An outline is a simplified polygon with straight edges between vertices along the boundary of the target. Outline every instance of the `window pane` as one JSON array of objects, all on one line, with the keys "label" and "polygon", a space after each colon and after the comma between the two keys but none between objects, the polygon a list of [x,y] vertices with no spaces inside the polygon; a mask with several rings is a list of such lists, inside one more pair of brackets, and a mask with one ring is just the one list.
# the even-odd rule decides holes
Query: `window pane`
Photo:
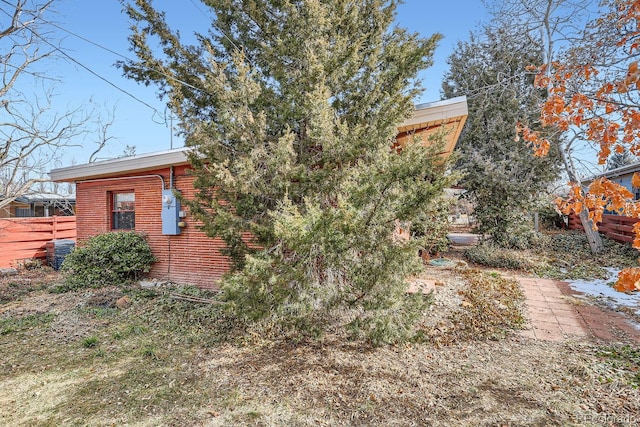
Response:
[{"label": "window pane", "polygon": [[135,229],[135,193],[113,193],[112,229]]},{"label": "window pane", "polygon": [[123,211],[125,212],[113,212],[113,229],[135,229],[135,212],[129,212]]},{"label": "window pane", "polygon": [[15,216],[18,217],[30,217],[34,216],[33,213],[30,208],[16,208],[15,212]]},{"label": "window pane", "polygon": [[135,193],[115,193],[114,196],[114,210],[135,210]]}]

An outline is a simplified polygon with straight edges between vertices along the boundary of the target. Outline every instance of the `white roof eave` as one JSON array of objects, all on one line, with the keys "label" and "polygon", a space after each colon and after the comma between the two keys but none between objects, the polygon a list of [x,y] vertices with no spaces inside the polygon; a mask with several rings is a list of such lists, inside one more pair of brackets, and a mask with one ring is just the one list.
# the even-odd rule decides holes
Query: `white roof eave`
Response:
[{"label": "white roof eave", "polygon": [[616,178],[621,176],[628,175],[633,173],[640,172],[640,162],[636,162],[629,165],[625,165],[618,168],[607,171],[581,180],[581,184],[588,184],[601,177],[604,177],[608,179]]},{"label": "white roof eave", "polygon": [[436,124],[445,122],[455,118],[466,117],[468,113],[467,101],[466,96],[462,96],[435,102],[416,105],[415,111],[412,117],[404,122],[398,129],[410,128],[427,123],[432,123]]},{"label": "white roof eave", "polygon": [[[164,151],[85,164],[55,169],[51,170],[49,174],[52,180],[58,182],[77,182],[86,180],[141,172],[174,165],[189,164],[188,153],[191,149],[184,147],[177,149]],[[417,105],[413,116],[398,127],[398,131],[405,131],[428,124],[432,125],[445,123],[455,119],[464,120],[468,113],[466,96],[456,97],[456,98]]]},{"label": "white roof eave", "polygon": [[52,180],[58,182],[73,182],[125,173],[131,173],[145,171],[173,165],[187,164],[189,162],[187,156],[189,147],[140,155],[109,160],[55,169],[51,170],[49,174]]}]

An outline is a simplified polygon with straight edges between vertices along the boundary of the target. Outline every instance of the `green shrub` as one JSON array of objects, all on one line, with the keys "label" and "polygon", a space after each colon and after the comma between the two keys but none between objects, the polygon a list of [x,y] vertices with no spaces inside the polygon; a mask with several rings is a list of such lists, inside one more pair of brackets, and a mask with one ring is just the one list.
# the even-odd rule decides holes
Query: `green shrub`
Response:
[{"label": "green shrub", "polygon": [[528,270],[534,267],[533,263],[526,257],[516,251],[510,250],[490,243],[486,243],[470,248],[464,252],[465,258],[471,262],[477,264],[495,268],[518,269]]},{"label": "green shrub", "polygon": [[449,229],[448,215],[454,202],[452,199],[439,198],[433,202],[429,210],[420,213],[411,225],[411,237],[418,241],[422,251],[430,255],[435,255],[448,249],[449,241],[447,237]]},{"label": "green shrub", "polygon": [[582,279],[605,278],[610,277],[610,272],[605,269],[606,267],[619,269],[638,266],[638,251],[627,244],[620,244],[603,237],[603,241],[605,249],[603,253],[596,255],[592,254],[585,234],[580,231],[570,231],[566,232],[542,234],[533,246],[533,253],[540,259],[533,272],[542,277],[557,279]]},{"label": "green shrub", "polygon": [[64,282],[64,287],[69,290],[91,287],[99,287],[126,283],[136,280],[150,271],[152,263],[156,261],[144,236],[133,232],[114,232],[95,236],[86,241],[82,246],[77,248],[68,255],[63,262],[62,269],[65,275]]},{"label": "green shrub", "polygon": [[521,250],[530,249],[535,243],[539,235],[534,231],[533,217],[527,212],[520,212],[514,211],[505,213],[505,220],[508,224],[500,224],[493,228],[484,225],[485,234],[491,234],[494,244],[506,249],[512,249]]},{"label": "green shrub", "polygon": [[541,230],[558,230],[563,228],[565,224],[565,216],[558,212],[555,207],[555,203],[547,203],[545,204],[541,204],[536,210],[539,216],[539,226]]}]

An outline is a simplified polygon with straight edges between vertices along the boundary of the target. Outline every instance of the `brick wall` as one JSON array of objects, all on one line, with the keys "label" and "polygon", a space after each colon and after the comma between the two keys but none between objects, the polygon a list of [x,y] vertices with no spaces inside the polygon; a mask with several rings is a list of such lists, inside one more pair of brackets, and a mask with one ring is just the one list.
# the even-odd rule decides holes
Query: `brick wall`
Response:
[{"label": "brick wall", "polygon": [[[135,231],[145,233],[155,256],[159,259],[153,266],[150,277],[181,283],[193,284],[205,288],[215,288],[220,277],[228,270],[229,260],[218,251],[225,245],[220,239],[211,239],[198,229],[196,221],[189,216],[187,207],[181,207],[188,215],[183,219],[187,224],[180,235],[174,236],[163,235],[161,220],[162,198],[162,183],[158,176],[146,176],[158,174],[163,177],[168,188],[171,171],[167,168],[127,175],[113,179],[77,183],[76,197],[77,231],[79,240],[110,231],[111,204],[110,199],[112,192],[131,191],[135,192]],[[186,166],[175,166],[174,171],[174,186],[187,198],[194,197],[193,178],[187,174]]]}]

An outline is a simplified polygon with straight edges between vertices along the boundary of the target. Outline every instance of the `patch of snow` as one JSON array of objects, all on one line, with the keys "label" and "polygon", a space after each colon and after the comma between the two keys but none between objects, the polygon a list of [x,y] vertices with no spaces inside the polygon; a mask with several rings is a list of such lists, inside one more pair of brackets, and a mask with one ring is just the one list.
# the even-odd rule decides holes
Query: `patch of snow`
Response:
[{"label": "patch of snow", "polygon": [[640,315],[640,292],[627,293],[616,291],[612,286],[620,270],[611,268],[605,268],[608,272],[608,277],[604,279],[586,280],[566,280],[573,290],[583,293],[585,295],[576,295],[576,297],[589,298],[594,298],[614,309],[618,309],[621,307],[627,307],[634,311],[638,315]]}]

